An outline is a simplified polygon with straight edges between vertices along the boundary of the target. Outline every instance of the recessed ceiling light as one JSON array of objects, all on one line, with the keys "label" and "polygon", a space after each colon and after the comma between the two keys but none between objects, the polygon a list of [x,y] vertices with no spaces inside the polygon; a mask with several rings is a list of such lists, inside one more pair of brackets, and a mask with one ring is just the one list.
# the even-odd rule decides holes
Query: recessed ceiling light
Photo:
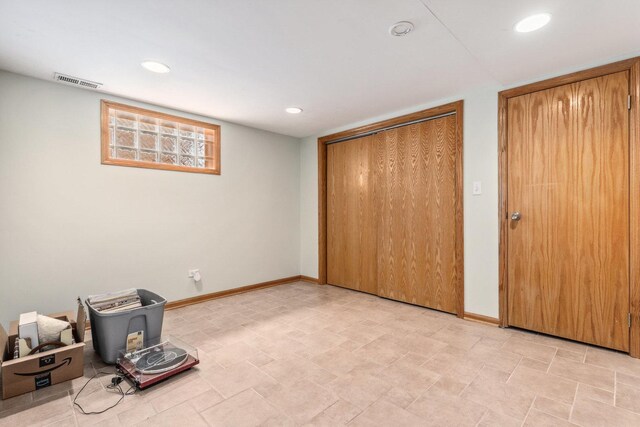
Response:
[{"label": "recessed ceiling light", "polygon": [[289,107],[285,109],[286,112],[290,114],[299,114],[304,111],[301,108],[297,107]]},{"label": "recessed ceiling light", "polygon": [[410,33],[414,28],[413,22],[405,21],[399,21],[391,26],[389,29],[389,33],[393,36],[404,36]]},{"label": "recessed ceiling light", "polygon": [[150,60],[146,60],[142,62],[141,61],[142,68],[143,67],[148,70],[157,73],[166,73],[170,72],[170,67],[162,63],[155,61]]},{"label": "recessed ceiling light", "polygon": [[547,13],[540,13],[525,18],[520,21],[513,27],[516,32],[525,33],[535,31],[543,27],[549,23],[551,19],[551,15]]}]

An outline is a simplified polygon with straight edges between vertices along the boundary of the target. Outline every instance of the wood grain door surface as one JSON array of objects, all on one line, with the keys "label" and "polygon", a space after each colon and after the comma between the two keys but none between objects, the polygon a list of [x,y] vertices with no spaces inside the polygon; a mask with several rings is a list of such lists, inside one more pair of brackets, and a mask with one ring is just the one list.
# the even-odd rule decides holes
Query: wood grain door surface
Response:
[{"label": "wood grain door surface", "polygon": [[373,159],[373,135],[343,143],[331,144],[327,148],[327,281],[332,284],[375,294],[377,290],[375,218],[374,220],[374,189],[372,169]]},{"label": "wood grain door surface", "polygon": [[510,325],[625,351],[629,349],[629,253],[630,232],[629,213],[629,115],[627,105],[629,90],[629,72],[621,72],[508,99],[507,202],[509,219],[513,212],[520,212],[521,220],[509,220],[507,265],[508,283],[508,321]]},{"label": "wood grain door surface", "polygon": [[453,313],[457,311],[456,226],[456,116],[452,115],[377,133],[373,135],[346,142],[329,145],[327,151],[327,261],[329,283],[377,294],[381,296]]},{"label": "wood grain door surface", "polygon": [[456,116],[441,118],[399,128],[384,132],[384,140],[380,139],[376,146],[375,182],[379,190],[377,223],[378,227],[378,294],[385,297],[454,313],[456,312],[456,240],[455,236],[456,184]]}]

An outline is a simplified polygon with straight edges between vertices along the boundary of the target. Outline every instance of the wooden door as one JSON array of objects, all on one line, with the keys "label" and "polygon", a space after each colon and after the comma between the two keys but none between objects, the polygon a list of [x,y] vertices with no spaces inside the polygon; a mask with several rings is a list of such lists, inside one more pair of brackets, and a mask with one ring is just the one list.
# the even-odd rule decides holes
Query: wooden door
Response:
[{"label": "wooden door", "polygon": [[327,283],[375,294],[377,290],[376,279],[376,226],[374,218],[375,209],[374,200],[374,190],[371,166],[373,164],[372,135],[346,142],[331,144],[327,148]]},{"label": "wooden door", "polygon": [[[627,321],[629,310],[629,115],[627,104],[629,89],[629,74],[625,71],[511,98],[508,102],[507,163],[507,203],[509,222],[507,235],[508,321],[510,325],[625,351],[629,350],[629,329]],[[520,212],[520,220],[510,218],[515,212]]]},{"label": "wooden door", "polygon": [[377,211],[377,271],[378,295],[453,313],[457,312],[456,213],[456,116],[452,115],[379,133],[375,141],[375,162],[374,175]]}]

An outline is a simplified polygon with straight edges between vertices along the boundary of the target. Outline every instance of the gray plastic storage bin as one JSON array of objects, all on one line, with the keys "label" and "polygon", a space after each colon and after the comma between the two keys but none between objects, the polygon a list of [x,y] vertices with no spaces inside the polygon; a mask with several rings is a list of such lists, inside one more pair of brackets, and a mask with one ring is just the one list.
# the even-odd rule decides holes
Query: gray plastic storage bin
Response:
[{"label": "gray plastic storage bin", "polygon": [[89,301],[85,301],[89,312],[93,346],[104,362],[108,364],[115,364],[119,352],[126,347],[127,336],[131,333],[143,330],[145,347],[155,343],[161,338],[164,310],[166,299],[154,293],[144,289],[137,289],[143,306],[129,311],[114,313],[100,313],[92,307]]}]

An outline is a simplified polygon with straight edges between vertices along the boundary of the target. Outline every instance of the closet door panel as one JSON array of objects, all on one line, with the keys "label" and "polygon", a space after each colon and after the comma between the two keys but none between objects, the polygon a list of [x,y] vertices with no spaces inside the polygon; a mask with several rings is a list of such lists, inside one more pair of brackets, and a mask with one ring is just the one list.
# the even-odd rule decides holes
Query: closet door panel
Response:
[{"label": "closet door panel", "polygon": [[373,187],[371,167],[373,163],[372,137],[365,137],[342,143],[330,144],[327,149],[327,283],[375,294],[377,292],[375,259],[376,255],[376,233],[374,197],[375,192]]},{"label": "closet door panel", "polygon": [[456,116],[449,116],[382,132],[375,142],[376,161],[375,172],[375,186],[379,193],[377,200],[378,248],[378,292],[382,296],[449,312],[456,312],[456,290],[457,286],[455,237],[456,179],[455,173],[456,133]]}]

